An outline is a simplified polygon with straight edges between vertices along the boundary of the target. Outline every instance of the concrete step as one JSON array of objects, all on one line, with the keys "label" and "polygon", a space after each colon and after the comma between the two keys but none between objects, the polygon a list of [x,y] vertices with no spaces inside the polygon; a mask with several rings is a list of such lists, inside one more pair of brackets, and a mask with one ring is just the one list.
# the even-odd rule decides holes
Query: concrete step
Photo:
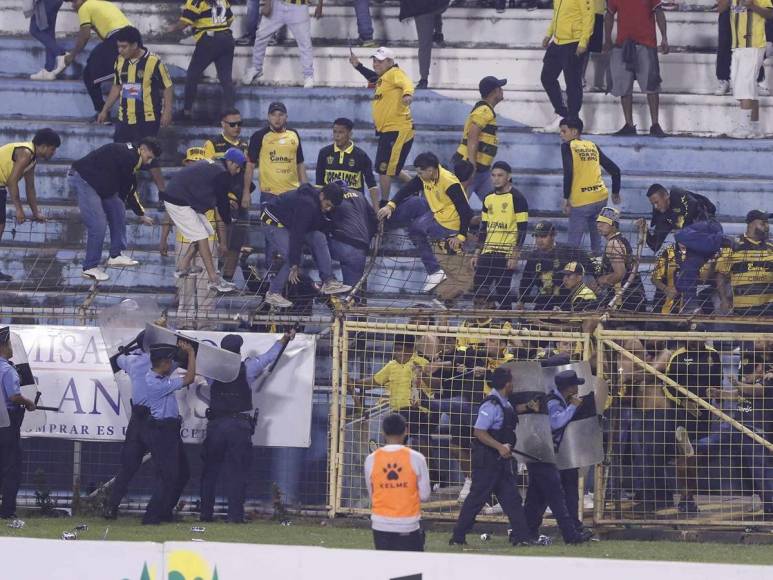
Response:
[{"label": "concrete step", "polygon": [[[509,79],[508,91],[541,90],[540,74],[544,50],[539,48],[444,48],[433,50],[430,84],[435,89],[476,89],[481,76],[492,74]],[[667,55],[661,55],[662,88],[664,92],[680,94],[711,94],[716,86],[714,54],[674,52]],[[315,77],[318,86],[351,87],[363,86],[365,80],[349,64],[349,48],[335,47],[319,47],[315,52]],[[26,75],[39,70],[43,52],[42,46],[33,40],[5,37],[0,42],[0,48],[9,59],[3,69],[5,75]],[[297,85],[303,83],[297,49],[281,46],[268,49],[263,83],[274,85]],[[148,47],[158,54],[167,65],[187,69],[192,47],[175,43],[149,42]],[[418,62],[415,48],[395,48],[398,63],[413,79],[418,80]],[[234,78],[239,79],[251,62],[251,50],[244,47],[236,49],[234,63]],[[587,78],[591,87],[603,79],[604,61],[594,56],[588,68]],[[355,49],[355,53],[367,63],[368,49]],[[214,67],[210,67],[205,75],[211,79],[214,75]],[[78,74],[78,67],[73,67],[65,76]],[[78,63],[85,63],[85,55],[80,56]],[[475,61],[477,66],[468,66],[469,61]]]},{"label": "concrete step", "polygon": [[[503,14],[498,14],[492,9],[477,7],[464,8],[451,7],[443,15],[443,28],[447,45],[478,47],[539,47],[550,22],[551,10],[508,10]],[[703,50],[716,48],[717,28],[717,13],[686,11],[674,11],[667,14],[669,40],[672,47],[690,47]],[[311,21],[312,38],[316,44],[346,44],[348,39],[355,43],[359,37],[352,3],[342,2],[328,6],[326,1],[323,18]],[[167,25],[176,20],[180,12],[180,4],[173,2],[148,3],[136,2],[117,2],[132,23],[147,37],[164,36]],[[412,20],[398,21],[399,8],[395,4],[387,5],[372,2],[370,8],[374,29],[374,37],[381,45],[400,46],[416,42],[416,29]],[[28,35],[29,22],[21,12],[22,0],[5,0],[0,8],[0,34],[15,35]],[[65,4],[60,12],[57,24],[58,36],[71,38],[78,27],[78,19],[69,4]],[[246,11],[245,6],[234,6],[235,20],[232,28],[237,36],[244,32],[243,21]]]}]

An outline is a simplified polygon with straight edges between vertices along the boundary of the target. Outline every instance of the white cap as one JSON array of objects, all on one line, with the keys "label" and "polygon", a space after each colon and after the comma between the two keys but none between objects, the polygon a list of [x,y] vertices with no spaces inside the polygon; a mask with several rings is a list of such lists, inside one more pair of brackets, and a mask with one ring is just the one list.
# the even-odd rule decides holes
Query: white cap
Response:
[{"label": "white cap", "polygon": [[378,48],[376,52],[372,56],[372,58],[381,61],[388,59],[394,60],[395,56],[394,52],[389,48],[383,46]]}]

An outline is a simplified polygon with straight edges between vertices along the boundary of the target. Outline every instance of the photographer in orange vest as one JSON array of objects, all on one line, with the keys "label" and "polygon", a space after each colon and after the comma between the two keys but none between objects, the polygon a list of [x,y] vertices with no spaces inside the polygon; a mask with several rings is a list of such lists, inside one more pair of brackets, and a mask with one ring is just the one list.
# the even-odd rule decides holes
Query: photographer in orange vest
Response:
[{"label": "photographer in orange vest", "polygon": [[421,519],[421,502],[430,499],[431,487],[427,464],[424,455],[403,445],[408,435],[405,420],[401,415],[394,413],[384,418],[382,425],[386,444],[368,456],[364,464],[365,478],[372,506],[372,513],[371,517],[375,548],[379,550],[406,551],[424,551],[425,535],[420,525]]}]

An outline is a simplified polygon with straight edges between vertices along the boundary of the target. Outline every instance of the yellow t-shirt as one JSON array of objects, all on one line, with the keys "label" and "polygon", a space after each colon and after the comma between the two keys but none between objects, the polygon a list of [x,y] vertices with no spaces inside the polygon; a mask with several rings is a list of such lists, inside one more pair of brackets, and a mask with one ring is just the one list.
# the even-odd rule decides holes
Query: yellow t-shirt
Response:
[{"label": "yellow t-shirt", "polygon": [[460,218],[455,205],[446,192],[452,185],[457,184],[461,185],[459,179],[450,171],[441,166],[439,169],[439,177],[437,181],[426,181],[422,179],[424,194],[426,200],[437,222],[448,229],[458,231],[461,225]]},{"label": "yellow t-shirt", "polygon": [[399,131],[412,130],[413,124],[410,107],[405,105],[401,99],[406,95],[413,95],[414,91],[413,83],[401,69],[395,65],[386,72],[377,80],[373,99],[372,110],[375,128],[379,132]]},{"label": "yellow t-shirt", "polygon": [[255,133],[250,139],[248,151],[248,156],[250,160],[258,165],[260,191],[279,195],[291,190],[297,189],[300,185],[298,178],[298,164],[304,161],[300,135],[295,131],[288,128],[281,132],[276,132],[267,127]]},{"label": "yellow t-shirt", "polygon": [[104,40],[111,32],[131,25],[131,23],[118,7],[112,3],[104,0],[86,0],[78,10],[78,14],[80,26],[91,26],[96,32],[99,37]]},{"label": "yellow t-shirt", "polygon": [[0,147],[0,187],[5,187],[7,184],[13,170],[14,162],[13,156],[18,149],[23,148],[29,149],[33,155],[32,161],[24,171],[26,173],[34,168],[36,163],[35,156],[35,148],[32,142],[17,142],[15,143],[10,143]]},{"label": "yellow t-shirt", "polygon": [[[732,48],[765,48],[766,44],[765,23],[766,19],[758,14],[750,11],[742,5],[742,0],[733,0],[730,9],[730,16],[732,36]],[[755,0],[755,5],[762,8],[773,8],[773,2],[770,0]]]},{"label": "yellow t-shirt", "polygon": [[569,143],[573,162],[573,177],[569,201],[574,208],[606,200],[608,196],[608,190],[602,178],[599,152],[597,146],[589,140],[575,139]]},{"label": "yellow t-shirt", "polygon": [[[415,369],[423,367],[429,364],[428,360],[415,354],[408,362],[402,364],[393,359],[374,375],[373,379],[376,384],[383,386],[388,390],[390,407],[394,411],[404,408],[412,406],[411,397],[413,386],[414,373]],[[422,388],[426,394],[427,392],[426,388]]]},{"label": "yellow t-shirt", "polygon": [[516,245],[520,225],[528,221],[528,208],[524,196],[514,188],[512,191],[501,193],[493,192],[484,197],[481,221],[486,223],[486,236],[481,253],[485,254],[492,253],[501,253],[511,256]]},{"label": "yellow t-shirt", "polygon": [[464,126],[462,141],[458,147],[457,152],[463,159],[468,160],[467,140],[468,140],[470,127],[474,124],[480,128],[478,148],[475,162],[479,168],[489,168],[497,154],[498,146],[496,115],[491,105],[484,101],[480,101],[475,106],[469,115]]}]

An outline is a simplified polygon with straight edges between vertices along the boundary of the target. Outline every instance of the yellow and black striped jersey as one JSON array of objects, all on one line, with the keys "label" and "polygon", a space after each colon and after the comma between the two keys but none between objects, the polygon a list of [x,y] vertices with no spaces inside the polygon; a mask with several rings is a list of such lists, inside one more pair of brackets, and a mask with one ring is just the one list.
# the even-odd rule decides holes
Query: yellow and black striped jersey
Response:
[{"label": "yellow and black striped jersey", "polygon": [[205,141],[204,146],[204,154],[206,159],[218,159],[222,158],[227,150],[231,148],[237,148],[246,154],[248,149],[248,142],[238,137],[234,142],[221,133],[220,134]]},{"label": "yellow and black striped jersey", "polygon": [[498,144],[496,114],[492,106],[487,101],[479,101],[468,116],[464,126],[462,141],[456,151],[463,159],[468,160],[468,140],[470,128],[473,124],[481,129],[475,162],[478,168],[484,170],[490,167],[498,151]]},{"label": "yellow and black striped jersey", "polygon": [[172,81],[166,67],[156,55],[146,49],[140,58],[132,60],[119,56],[114,66],[114,84],[119,85],[121,90],[118,119],[122,122],[132,125],[141,122],[152,122],[160,119],[164,89],[172,87]]},{"label": "yellow and black striped jersey", "polygon": [[766,241],[755,241],[743,235],[730,247],[722,250],[718,259],[716,268],[717,272],[729,276],[733,294],[733,308],[746,308],[766,305],[773,302],[773,243]]},{"label": "yellow and black striped jersey", "polygon": [[518,190],[514,188],[507,192],[491,192],[484,198],[481,219],[482,234],[485,234],[485,239],[481,253],[500,253],[511,255],[516,246],[520,246],[523,242],[528,215],[528,205],[526,199]]},{"label": "yellow and black striped jersey", "polygon": [[210,32],[224,31],[229,29],[234,18],[229,1],[227,0],[187,0],[183,8],[180,20],[192,26],[195,31],[194,38],[198,42],[205,33]]}]

